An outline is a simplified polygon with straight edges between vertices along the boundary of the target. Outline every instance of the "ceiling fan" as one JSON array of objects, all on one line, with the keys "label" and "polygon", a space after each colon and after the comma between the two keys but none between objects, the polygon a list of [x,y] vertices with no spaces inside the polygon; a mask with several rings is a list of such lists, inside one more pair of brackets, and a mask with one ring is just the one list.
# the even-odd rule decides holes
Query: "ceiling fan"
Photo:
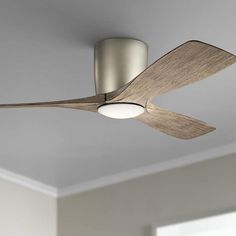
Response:
[{"label": "ceiling fan", "polygon": [[5,104],[0,104],[0,108],[50,107],[55,107],[70,108],[96,112],[112,118],[124,119],[125,118],[135,118],[151,127],[174,137],[184,139],[191,139],[206,134],[216,129],[203,122],[187,116],[163,109],[151,103],[152,99],[157,96],[206,78],[211,75],[227,67],[236,62],[236,56],[214,46],[198,41],[189,41],[179,46],[156,61],[151,66],[147,67],[147,45],[143,42],[135,39],[123,38],[104,39],[95,45],[95,78],[96,96],[78,99],[33,103]]}]

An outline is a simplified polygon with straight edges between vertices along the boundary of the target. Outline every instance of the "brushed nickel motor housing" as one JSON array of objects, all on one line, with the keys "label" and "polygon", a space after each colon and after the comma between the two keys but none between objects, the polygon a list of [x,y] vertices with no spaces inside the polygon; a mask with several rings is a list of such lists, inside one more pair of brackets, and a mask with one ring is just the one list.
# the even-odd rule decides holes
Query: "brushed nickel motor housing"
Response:
[{"label": "brushed nickel motor housing", "polygon": [[94,56],[95,60],[94,64],[95,78],[95,86],[97,94],[102,94],[111,92],[118,89],[128,83],[132,80],[138,75],[147,67],[148,59],[148,46],[143,42],[139,40],[128,38],[113,38],[100,41],[95,45]]}]

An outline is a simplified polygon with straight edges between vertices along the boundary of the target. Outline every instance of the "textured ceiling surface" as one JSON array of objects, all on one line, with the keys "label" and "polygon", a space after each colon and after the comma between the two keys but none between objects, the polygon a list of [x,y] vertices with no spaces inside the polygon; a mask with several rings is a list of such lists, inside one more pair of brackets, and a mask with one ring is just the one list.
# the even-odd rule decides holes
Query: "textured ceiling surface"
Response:
[{"label": "textured ceiling surface", "polygon": [[[0,103],[46,101],[51,100],[76,98],[94,95],[93,68],[93,45],[98,40],[109,37],[134,37],[147,42],[149,46],[149,64],[180,44],[191,39],[197,39],[217,46],[236,54],[236,33],[235,28],[236,16],[235,12],[236,0],[202,0],[198,1],[184,0],[175,1],[164,0],[41,0],[1,0],[0,5]],[[65,109],[24,109],[0,110],[0,167],[59,188],[88,181],[145,166],[154,164],[236,143],[236,109],[235,105],[236,95],[236,67],[235,65],[206,80],[156,98],[155,102],[161,106],[205,121],[218,128],[214,133],[189,141],[178,140],[155,131],[134,120],[113,120],[94,113]]]}]

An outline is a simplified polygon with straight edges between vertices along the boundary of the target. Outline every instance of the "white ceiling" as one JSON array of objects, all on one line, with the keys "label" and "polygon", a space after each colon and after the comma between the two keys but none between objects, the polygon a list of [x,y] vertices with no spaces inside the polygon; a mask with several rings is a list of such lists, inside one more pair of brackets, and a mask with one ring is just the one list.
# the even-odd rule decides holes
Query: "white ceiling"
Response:
[{"label": "white ceiling", "polygon": [[[77,98],[94,95],[93,70],[93,45],[97,40],[108,37],[123,36],[138,38],[147,42],[149,46],[149,59],[150,63],[180,44],[191,39],[197,39],[217,46],[236,54],[236,33],[235,28],[236,16],[235,12],[236,0],[181,0],[177,1],[165,0],[52,0],[1,0],[0,5],[0,103],[46,101],[51,100]],[[189,141],[178,140],[155,131],[134,120],[113,120],[91,113],[77,110],[57,109],[26,109],[0,110],[0,167],[55,187],[62,188],[142,167],[169,161],[177,158],[236,144],[236,109],[235,105],[236,95],[236,67],[235,65],[209,79],[167,94],[156,99],[158,105],[205,121],[218,128],[214,133]]]}]

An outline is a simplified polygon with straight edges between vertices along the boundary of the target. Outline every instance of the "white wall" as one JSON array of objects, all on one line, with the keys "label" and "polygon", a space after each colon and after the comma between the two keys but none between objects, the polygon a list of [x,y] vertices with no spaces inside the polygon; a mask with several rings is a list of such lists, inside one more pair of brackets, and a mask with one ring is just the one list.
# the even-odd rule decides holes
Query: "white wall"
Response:
[{"label": "white wall", "polygon": [[227,211],[236,210],[236,154],[230,156],[221,158],[167,171],[160,173],[121,183],[76,195],[59,199],[58,204],[58,236],[65,236],[151,236],[150,225],[161,225],[183,220]]},{"label": "white wall", "polygon": [[57,224],[56,220],[57,208],[57,204],[56,199],[34,191],[21,186],[19,186],[4,180],[0,180],[0,236],[56,236],[57,232],[56,233]]}]

